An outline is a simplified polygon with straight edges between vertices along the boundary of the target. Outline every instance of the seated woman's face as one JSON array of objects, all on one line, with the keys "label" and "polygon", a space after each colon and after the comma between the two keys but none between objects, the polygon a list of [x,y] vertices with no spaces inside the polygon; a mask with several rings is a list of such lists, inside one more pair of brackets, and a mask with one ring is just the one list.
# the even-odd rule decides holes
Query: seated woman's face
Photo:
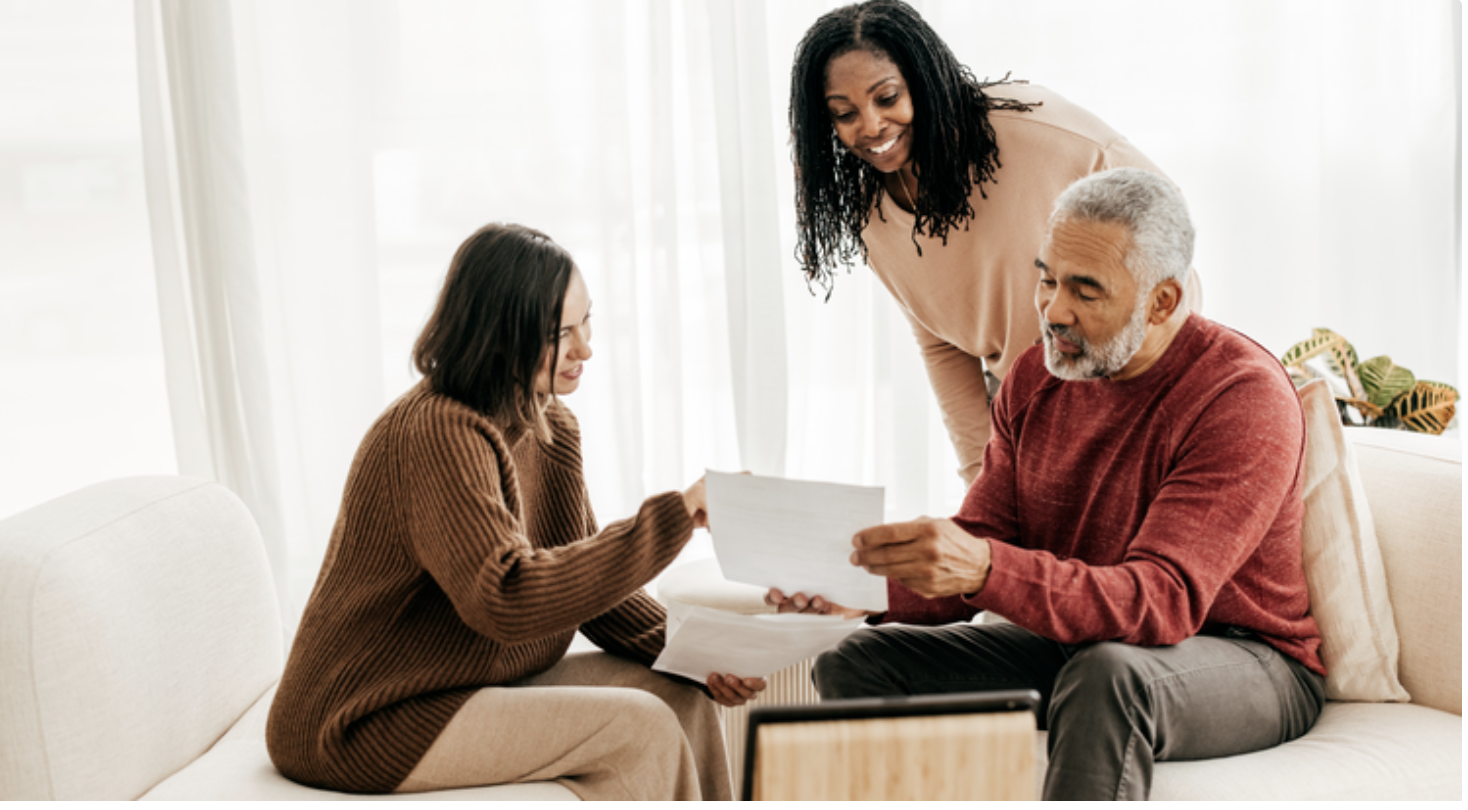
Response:
[{"label": "seated woman's face", "polygon": [[589,344],[591,337],[590,308],[591,304],[588,291],[579,270],[573,269],[564,300],[559,334],[559,346],[557,351],[557,335],[548,335],[546,349],[535,382],[535,392],[544,394],[568,395],[578,388],[585,361],[593,355]]}]

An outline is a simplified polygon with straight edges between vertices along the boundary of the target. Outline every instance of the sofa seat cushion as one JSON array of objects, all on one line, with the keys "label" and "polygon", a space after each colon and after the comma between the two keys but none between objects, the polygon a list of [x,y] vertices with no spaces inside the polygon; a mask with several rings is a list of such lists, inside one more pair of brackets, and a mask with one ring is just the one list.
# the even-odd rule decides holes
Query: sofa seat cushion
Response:
[{"label": "sofa seat cushion", "polygon": [[143,795],[141,800],[289,800],[312,801],[380,799],[385,800],[508,801],[577,800],[577,796],[562,784],[555,782],[513,784],[423,793],[382,795],[376,796],[338,793],[308,787],[288,780],[275,768],[269,757],[265,743],[266,721],[275,690],[273,685],[208,752]]},{"label": "sofa seat cushion", "polygon": [[[1271,749],[1220,759],[1157,763],[1150,799],[1156,801],[1179,800],[1460,800],[1462,796],[1462,717],[1415,704],[1328,702],[1316,726],[1302,738]],[[1039,736],[1037,769],[1043,774],[1046,763],[1043,731]]]}]

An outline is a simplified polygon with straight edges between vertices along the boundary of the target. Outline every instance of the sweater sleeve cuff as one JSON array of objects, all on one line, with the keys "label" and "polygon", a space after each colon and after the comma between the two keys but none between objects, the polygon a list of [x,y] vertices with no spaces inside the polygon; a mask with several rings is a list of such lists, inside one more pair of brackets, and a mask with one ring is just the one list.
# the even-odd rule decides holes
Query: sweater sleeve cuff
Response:
[{"label": "sweater sleeve cuff", "polygon": [[894,580],[888,579],[888,611],[880,618],[880,623],[900,623],[920,625],[936,625],[970,620],[976,611],[966,605],[960,597],[954,596],[931,599],[919,595]]},{"label": "sweater sleeve cuff", "polygon": [[1021,584],[1013,574],[1022,563],[1022,558],[1027,552],[1003,541],[990,539],[990,570],[983,586],[977,593],[963,595],[963,602],[979,611],[993,611],[1007,618],[1011,617],[1011,606],[1016,604],[1022,590]]}]

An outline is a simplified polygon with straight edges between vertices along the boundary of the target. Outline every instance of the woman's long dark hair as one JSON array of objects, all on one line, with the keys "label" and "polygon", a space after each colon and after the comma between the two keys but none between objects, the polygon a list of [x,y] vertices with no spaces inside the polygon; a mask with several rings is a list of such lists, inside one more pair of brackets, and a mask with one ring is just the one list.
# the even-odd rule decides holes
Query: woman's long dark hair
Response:
[{"label": "woman's long dark hair", "polygon": [[974,214],[969,198],[974,185],[990,182],[1000,165],[994,133],[987,114],[990,109],[1030,109],[1013,100],[989,98],[982,89],[992,85],[979,82],[913,8],[898,0],[873,0],[836,9],[820,18],[808,31],[798,46],[792,70],[789,117],[796,179],[798,241],[796,255],[809,282],[831,291],[835,268],[866,254],[861,234],[883,189],[881,173],[839,143],[825,101],[826,72],[832,59],[859,49],[890,59],[900,71],[910,93],[914,112],[911,143],[913,163],[919,169],[915,206],[914,244],[918,232],[945,240],[950,228],[963,227]]},{"label": "woman's long dark hair", "polygon": [[514,224],[490,224],[473,234],[455,251],[437,306],[414,345],[413,361],[435,391],[462,402],[500,422],[505,427],[530,429],[549,439],[542,413],[542,399],[533,388],[545,352],[558,357],[558,337],[564,299],[575,266],[569,254],[542,232]]}]

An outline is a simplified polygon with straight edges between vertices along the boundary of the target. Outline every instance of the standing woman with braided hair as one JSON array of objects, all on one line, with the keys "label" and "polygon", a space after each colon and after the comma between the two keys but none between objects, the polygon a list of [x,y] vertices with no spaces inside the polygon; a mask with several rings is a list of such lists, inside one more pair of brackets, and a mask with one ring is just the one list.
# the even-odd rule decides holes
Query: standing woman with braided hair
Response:
[{"label": "standing woman with braided hair", "polygon": [[[1037,279],[1035,262],[1054,199],[1076,179],[1106,169],[1129,165],[1162,174],[1142,153],[1098,118],[1047,89],[1022,83],[979,82],[913,8],[898,0],[871,0],[830,11],[811,27],[797,48],[791,79],[790,123],[797,178],[798,258],[808,281],[832,291],[835,268],[861,256],[887,287],[911,323],[960,463],[960,476],[970,485],[981,469],[990,429],[988,403],[1018,354],[1039,340],[1041,327],[1034,300]],[[1201,289],[1193,273],[1178,318],[1201,309]]]}]

